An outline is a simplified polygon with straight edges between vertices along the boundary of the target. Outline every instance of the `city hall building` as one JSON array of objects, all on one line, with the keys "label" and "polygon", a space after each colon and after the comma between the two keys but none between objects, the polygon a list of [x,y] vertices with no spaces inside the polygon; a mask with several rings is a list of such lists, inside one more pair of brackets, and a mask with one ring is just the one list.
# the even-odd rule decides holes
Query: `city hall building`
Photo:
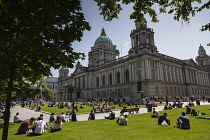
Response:
[{"label": "city hall building", "polygon": [[76,69],[70,76],[68,68],[62,68],[59,70],[58,87],[58,91],[56,97],[57,101],[66,101],[100,99],[116,99],[135,100],[137,93],[141,91],[141,96],[144,98],[160,98],[164,99],[179,98],[186,100],[193,96],[202,97],[202,96],[209,97],[210,93],[210,58],[206,53],[205,49],[200,45],[196,59],[196,63],[193,59],[183,60],[159,53],[154,40],[154,33],[152,29],[147,27],[147,24],[140,24],[140,26],[130,32],[131,41],[131,47],[127,55],[119,58],[119,51],[116,45],[113,44],[111,39],[107,36],[103,28],[100,35],[96,40],[88,55],[88,59],[89,61],[88,66],[82,66],[79,62],[75,65]]}]

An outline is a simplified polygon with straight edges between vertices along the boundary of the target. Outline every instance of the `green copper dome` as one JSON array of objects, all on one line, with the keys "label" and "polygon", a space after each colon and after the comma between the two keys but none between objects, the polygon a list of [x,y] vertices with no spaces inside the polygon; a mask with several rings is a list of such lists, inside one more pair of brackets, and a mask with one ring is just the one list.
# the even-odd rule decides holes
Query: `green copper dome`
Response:
[{"label": "green copper dome", "polygon": [[200,44],[198,52],[206,52],[203,46],[200,45],[202,44]]},{"label": "green copper dome", "polygon": [[97,38],[95,42],[95,44],[102,43],[107,43],[112,45],[112,42],[110,38],[106,36],[106,34],[104,29],[103,27],[100,37]]},{"label": "green copper dome", "polygon": [[110,38],[106,36],[101,36],[97,38],[95,42],[95,44],[100,43],[107,43],[112,44],[112,42]]}]

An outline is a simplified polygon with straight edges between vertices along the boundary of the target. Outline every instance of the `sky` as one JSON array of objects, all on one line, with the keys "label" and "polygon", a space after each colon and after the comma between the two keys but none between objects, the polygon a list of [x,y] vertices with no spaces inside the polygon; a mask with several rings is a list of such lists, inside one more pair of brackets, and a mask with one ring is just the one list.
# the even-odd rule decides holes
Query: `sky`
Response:
[{"label": "sky", "polygon": [[[183,60],[191,58],[195,60],[195,57],[198,56],[198,51],[200,44],[205,48],[207,54],[210,54],[210,46],[206,46],[210,41],[210,31],[200,32],[202,25],[209,23],[209,16],[210,10],[204,10],[196,15],[195,17],[192,17],[189,24],[185,24],[181,21],[176,21],[173,19],[173,15],[166,14],[162,14],[158,15],[159,23],[152,23],[150,17],[146,13],[145,18],[147,21],[147,27],[152,28],[155,33],[154,36],[155,44],[159,52],[160,53]],[[83,0],[82,3],[83,12],[85,16],[87,23],[88,21],[92,29],[89,31],[84,31],[82,41],[78,42],[74,42],[72,46],[76,52],[81,52],[86,54],[85,60],[79,60],[83,66],[88,66],[88,53],[94,45],[95,40],[100,36],[102,28],[104,28],[107,36],[111,39],[113,44],[117,46],[117,48],[120,52],[120,57],[128,55],[128,51],[131,47],[131,43],[130,34],[131,30],[135,28],[134,20],[128,19],[133,10],[131,5],[125,5],[122,7],[123,9],[119,15],[119,18],[112,21],[104,21],[102,14],[101,16],[97,4],[92,0]],[[51,69],[53,76],[58,78],[59,74],[58,70]],[[70,73],[73,73],[74,69],[70,69]],[[203,0],[204,2],[209,0]]]}]

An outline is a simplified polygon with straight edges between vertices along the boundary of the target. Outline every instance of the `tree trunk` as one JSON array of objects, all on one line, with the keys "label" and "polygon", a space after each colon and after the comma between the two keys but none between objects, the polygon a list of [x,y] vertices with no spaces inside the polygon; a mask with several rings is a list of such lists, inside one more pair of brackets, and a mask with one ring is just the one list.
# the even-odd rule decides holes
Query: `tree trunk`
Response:
[{"label": "tree trunk", "polygon": [[4,124],[3,129],[2,140],[7,140],[8,138],[8,130],[9,126],[10,114],[10,108],[11,98],[13,90],[13,79],[14,71],[11,71],[10,73],[7,92],[6,104],[4,116]]}]

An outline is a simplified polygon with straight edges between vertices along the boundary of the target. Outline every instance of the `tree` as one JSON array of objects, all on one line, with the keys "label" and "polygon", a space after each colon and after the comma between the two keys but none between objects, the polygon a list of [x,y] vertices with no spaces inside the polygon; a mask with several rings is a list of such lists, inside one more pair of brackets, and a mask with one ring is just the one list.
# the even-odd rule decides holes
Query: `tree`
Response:
[{"label": "tree", "polygon": [[[210,1],[200,0],[93,0],[96,1],[99,7],[99,9],[105,20],[110,21],[115,18],[118,18],[118,15],[122,9],[120,4],[126,4],[124,5],[133,4],[133,13],[131,13],[130,18],[131,19],[135,19],[135,23],[138,25],[140,22],[144,22],[142,19],[144,18],[144,14],[149,14],[152,22],[158,22],[157,15],[157,13],[163,13],[174,14],[174,19],[178,21],[182,20],[187,23],[188,23],[190,22],[190,18],[196,16],[197,13],[210,8]],[[206,23],[208,24],[201,26],[201,31],[210,31],[210,23]],[[154,9],[155,5],[159,7],[159,9]]]},{"label": "tree", "polygon": [[0,69],[0,78],[2,82],[6,83],[4,88],[6,99],[6,106],[2,139],[5,140],[8,138],[8,128],[10,116],[10,106],[11,98],[14,93],[18,95],[22,94],[28,90],[28,83],[25,81],[29,81],[33,84],[43,76],[47,76],[51,75],[50,68],[54,68],[57,69],[63,66],[72,68],[75,61],[79,59],[84,59],[84,54],[75,52],[71,46],[72,42],[76,41],[80,41],[84,30],[90,30],[90,26],[85,20],[82,10],[80,0],[26,0],[13,0],[9,1],[3,0],[0,3]]}]

